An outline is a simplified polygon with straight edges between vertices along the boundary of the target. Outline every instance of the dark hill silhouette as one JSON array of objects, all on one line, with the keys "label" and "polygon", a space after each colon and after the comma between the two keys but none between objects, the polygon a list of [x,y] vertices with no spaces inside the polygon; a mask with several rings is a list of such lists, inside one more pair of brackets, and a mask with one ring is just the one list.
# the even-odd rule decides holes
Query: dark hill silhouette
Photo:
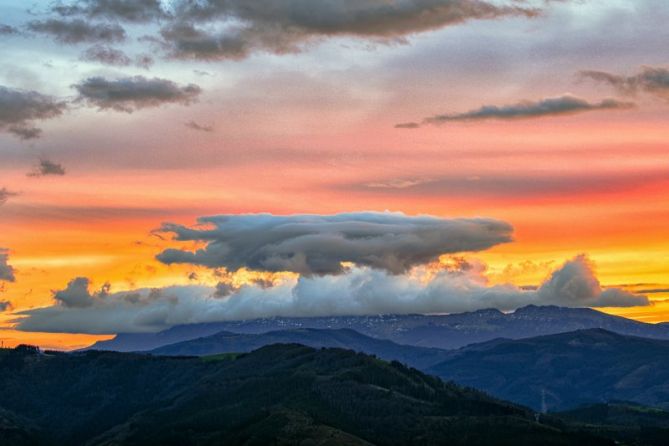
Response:
[{"label": "dark hill silhouette", "polygon": [[[540,420],[530,410],[493,399],[479,392],[447,383],[395,362],[389,363],[366,355],[339,349],[317,349],[291,344],[276,344],[233,358],[181,358],[95,351],[62,355],[11,351],[0,354],[0,409],[14,419],[23,418],[38,429],[31,438],[41,445],[172,445],[297,444],[458,445],[609,445],[611,441],[564,429],[558,424]],[[0,443],[9,444],[7,438],[0,437]]]}]

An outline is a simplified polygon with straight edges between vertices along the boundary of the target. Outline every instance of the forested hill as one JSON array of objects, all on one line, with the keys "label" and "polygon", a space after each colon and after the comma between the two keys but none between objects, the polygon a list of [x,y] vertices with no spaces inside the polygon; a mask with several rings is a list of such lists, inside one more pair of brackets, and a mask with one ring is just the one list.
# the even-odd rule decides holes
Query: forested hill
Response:
[{"label": "forested hill", "polygon": [[492,399],[478,392],[447,383],[395,362],[388,363],[367,355],[339,349],[315,349],[303,346],[282,344],[265,347],[248,354],[201,358],[166,357],[94,351],[74,354],[45,354],[28,350],[3,350],[0,354],[0,444],[91,445],[133,445],[294,444],[309,440],[317,444],[429,444],[588,445],[611,444],[584,434],[569,434],[559,428],[538,422],[530,410]]}]

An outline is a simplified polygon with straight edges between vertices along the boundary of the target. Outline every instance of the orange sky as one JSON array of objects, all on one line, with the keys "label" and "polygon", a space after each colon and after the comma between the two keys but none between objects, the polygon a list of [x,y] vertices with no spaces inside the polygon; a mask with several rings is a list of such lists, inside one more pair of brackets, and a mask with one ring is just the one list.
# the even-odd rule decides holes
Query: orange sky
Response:
[{"label": "orange sky", "polygon": [[[4,283],[0,300],[11,302],[11,311],[0,314],[0,339],[8,346],[24,341],[57,348],[81,347],[103,336],[30,333],[11,329],[16,312],[53,304],[52,290],[60,290],[74,277],[89,277],[97,288],[108,281],[116,291],[190,283],[188,273],[198,270],[201,282],[215,284],[215,278],[205,268],[161,265],[153,256],[175,244],[150,233],[166,221],[192,225],[199,216],[256,212],[325,214],[371,210],[453,217],[486,216],[506,221],[514,226],[514,241],[471,256],[486,262],[491,282],[536,286],[559,264],[584,252],[594,261],[602,285],[626,287],[635,291],[669,288],[669,156],[666,97],[641,91],[629,98],[609,86],[576,79],[577,70],[594,69],[632,75],[644,65],[660,66],[667,62],[660,27],[643,7],[627,10],[629,3],[621,1],[594,5],[552,5],[540,19],[515,18],[457,24],[412,36],[406,45],[386,45],[349,38],[319,41],[294,54],[265,54],[218,62],[159,60],[149,73],[134,67],[111,67],[78,60],[77,49],[40,50],[40,39],[2,38],[0,85],[48,92],[60,98],[71,97],[70,85],[85,77],[137,74],[197,83],[204,90],[196,104],[173,104],[126,113],[75,106],[59,118],[40,123],[44,137],[26,142],[0,132],[0,185],[15,193],[0,208],[0,247],[9,249],[9,262],[16,270],[16,281]],[[567,93],[595,101],[614,96],[637,103],[634,109],[589,111],[577,114],[526,119],[453,122],[414,129],[396,129],[393,125],[444,113],[461,113],[491,104],[500,106]],[[655,304],[649,307],[605,309],[612,313],[650,322],[669,321],[669,293],[648,293]],[[601,41],[596,32],[621,10],[627,11],[630,24],[648,24]],[[26,176],[41,158],[64,164],[66,175]],[[15,26],[26,18],[16,3],[5,7]],[[214,128],[209,133],[182,125],[191,120]],[[555,35],[566,22],[572,36]],[[654,13],[669,18],[669,7]]]}]

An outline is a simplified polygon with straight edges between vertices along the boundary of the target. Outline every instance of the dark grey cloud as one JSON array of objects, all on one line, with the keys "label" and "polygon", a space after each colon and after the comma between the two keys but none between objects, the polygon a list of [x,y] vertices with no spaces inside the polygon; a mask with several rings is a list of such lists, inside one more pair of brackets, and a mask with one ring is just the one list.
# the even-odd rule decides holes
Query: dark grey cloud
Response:
[{"label": "dark grey cloud", "polygon": [[9,251],[5,248],[0,248],[0,281],[15,282],[15,271],[13,267],[9,263]]},{"label": "dark grey cloud", "polygon": [[160,0],[81,0],[69,5],[57,5],[52,8],[53,11],[62,16],[72,16],[83,15],[90,18],[116,20],[135,23],[143,23],[167,17],[167,13],[163,8]]},{"label": "dark grey cloud", "polygon": [[[421,123],[435,125],[460,121],[478,121],[495,119],[500,120],[507,120],[528,119],[553,116],[569,115],[573,114],[599,110],[612,110],[629,109],[635,106],[635,104],[614,99],[605,99],[596,103],[591,103],[583,99],[569,95],[543,99],[538,101],[524,101],[514,104],[502,106],[486,105],[481,108],[462,113],[436,115],[424,119]],[[406,123],[396,125],[397,128],[416,128],[416,123]]]},{"label": "dark grey cloud", "polygon": [[398,42],[413,34],[434,30],[476,19],[493,19],[509,16],[534,16],[538,14],[538,10],[516,6],[501,6],[481,0],[343,0],[335,2],[312,2],[308,0],[209,0],[199,1],[181,0],[174,2],[174,19],[162,29],[162,38],[172,57],[184,59],[196,59],[213,60],[243,58],[256,51],[263,51],[280,54],[300,51],[304,44],[328,37],[344,36],[390,42]]},{"label": "dark grey cloud", "polygon": [[185,122],[185,126],[189,128],[197,131],[208,132],[213,132],[214,130],[213,126],[209,125],[198,124],[198,123],[194,121],[190,121],[186,123]]},{"label": "dark grey cloud", "polygon": [[53,292],[53,297],[57,304],[67,308],[83,308],[92,306],[99,300],[106,298],[109,294],[109,284],[105,284],[98,292],[92,293],[89,290],[91,283],[89,279],[84,277],[79,277],[70,281],[65,289]]},{"label": "dark grey cloud", "polygon": [[587,258],[579,256],[558,267],[537,289],[524,290],[512,285],[488,285],[484,274],[485,266],[468,260],[439,270],[419,266],[408,275],[393,275],[384,270],[365,267],[354,267],[339,275],[315,276],[284,279],[270,287],[254,284],[235,287],[224,281],[216,287],[189,286],[137,290],[110,294],[108,287],[97,293],[90,293],[88,278],[75,279],[65,290],[55,293],[58,302],[54,306],[21,312],[16,321],[18,330],[31,331],[89,333],[106,333],[156,331],[180,324],[284,316],[300,317],[346,315],[438,313],[453,313],[490,308],[511,311],[530,304],[575,307],[642,306],[650,305],[647,297],[626,292],[620,289],[602,289]]},{"label": "dark grey cloud", "polygon": [[44,95],[34,91],[28,91],[9,88],[10,87],[0,86],[0,131],[9,132],[22,139],[30,139],[39,137],[41,131],[32,124],[33,121],[37,121],[49,119],[59,116],[67,109],[67,104],[52,97]]},{"label": "dark grey cloud", "polygon": [[12,192],[5,187],[1,188],[0,189],[0,205],[4,204],[9,198],[16,195],[16,193]]},{"label": "dark grey cloud", "polygon": [[401,213],[360,212],[331,215],[305,215],[277,216],[269,214],[225,215],[200,218],[197,223],[212,227],[207,229],[191,228],[174,224],[165,224],[161,231],[174,233],[177,241],[195,241],[207,243],[206,247],[193,252],[169,248],[156,257],[165,264],[186,263],[235,271],[241,268],[263,271],[290,271],[306,275],[340,274],[345,271],[344,262],[386,270],[394,274],[402,273],[415,266],[433,261],[443,254],[459,252],[483,250],[511,240],[512,226],[504,222],[492,219],[448,219],[429,216],[407,216]]},{"label": "dark grey cloud", "polygon": [[81,19],[66,20],[60,19],[48,19],[41,21],[33,21],[28,23],[27,27],[30,31],[51,36],[56,41],[69,44],[90,43],[115,43],[124,41],[126,38],[126,32],[119,24],[94,23]]},{"label": "dark grey cloud", "polygon": [[10,35],[17,34],[20,32],[16,28],[9,25],[4,24],[0,24],[0,35]]},{"label": "dark grey cloud", "polygon": [[141,76],[130,77],[110,80],[102,77],[92,77],[72,86],[80,93],[78,100],[97,107],[102,110],[108,109],[130,113],[143,108],[156,107],[166,104],[173,103],[188,105],[197,100],[202,88],[194,84],[181,86],[169,80],[157,78],[148,78]]},{"label": "dark grey cloud", "polygon": [[11,310],[13,308],[11,302],[7,301],[0,301],[0,313],[3,312]]},{"label": "dark grey cloud", "polygon": [[632,95],[643,92],[656,96],[669,101],[669,70],[665,68],[645,66],[641,68],[640,72],[631,76],[623,76],[601,71],[584,71],[580,72],[580,77],[592,79],[596,81],[610,85],[623,94]]},{"label": "dark grey cloud", "polygon": [[99,44],[89,48],[83,52],[80,58],[81,60],[99,62],[106,65],[117,66],[127,66],[131,64],[131,60],[123,51],[106,46],[100,45]]},{"label": "dark grey cloud", "polygon": [[40,159],[37,165],[34,170],[28,173],[27,175],[32,177],[53,176],[62,176],[66,174],[66,170],[61,164],[51,161],[47,159]]}]

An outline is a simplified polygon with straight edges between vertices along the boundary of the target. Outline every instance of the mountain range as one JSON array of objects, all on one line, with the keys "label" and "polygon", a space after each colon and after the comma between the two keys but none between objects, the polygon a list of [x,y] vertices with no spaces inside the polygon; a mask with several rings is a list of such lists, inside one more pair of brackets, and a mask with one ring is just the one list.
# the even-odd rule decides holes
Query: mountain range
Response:
[{"label": "mountain range", "polygon": [[246,334],[256,334],[282,330],[311,328],[320,329],[351,329],[370,337],[389,340],[400,344],[443,349],[456,349],[470,344],[484,342],[498,338],[519,339],[585,329],[598,328],[625,335],[669,340],[669,324],[650,324],[610,315],[588,308],[566,308],[551,306],[536,306],[530,305],[509,313],[504,313],[494,309],[447,315],[401,315],[345,316],[302,318],[273,318],[185,325],[180,325],[158,333],[120,333],[110,340],[95,343],[88,349],[120,351],[124,352],[153,350],[163,346],[208,336],[224,331]]},{"label": "mountain range", "polygon": [[646,405],[669,408],[669,341],[626,336],[600,329],[590,329],[566,333],[516,340],[499,339],[466,347],[450,353],[449,359],[427,369],[428,372],[463,385],[475,387],[500,398],[510,400],[540,410],[564,410],[588,403],[603,403],[614,400],[630,401]]},{"label": "mountain range", "polygon": [[373,355],[385,360],[395,360],[419,369],[425,369],[449,358],[449,352],[445,350],[396,344],[392,341],[368,337],[350,329],[321,329],[303,328],[275,331],[258,334],[242,334],[222,331],[213,335],[160,347],[149,352],[156,355],[179,356],[202,356],[229,353],[250,352],[264,346],[280,343],[294,343],[316,348],[333,347],[346,349]]}]

